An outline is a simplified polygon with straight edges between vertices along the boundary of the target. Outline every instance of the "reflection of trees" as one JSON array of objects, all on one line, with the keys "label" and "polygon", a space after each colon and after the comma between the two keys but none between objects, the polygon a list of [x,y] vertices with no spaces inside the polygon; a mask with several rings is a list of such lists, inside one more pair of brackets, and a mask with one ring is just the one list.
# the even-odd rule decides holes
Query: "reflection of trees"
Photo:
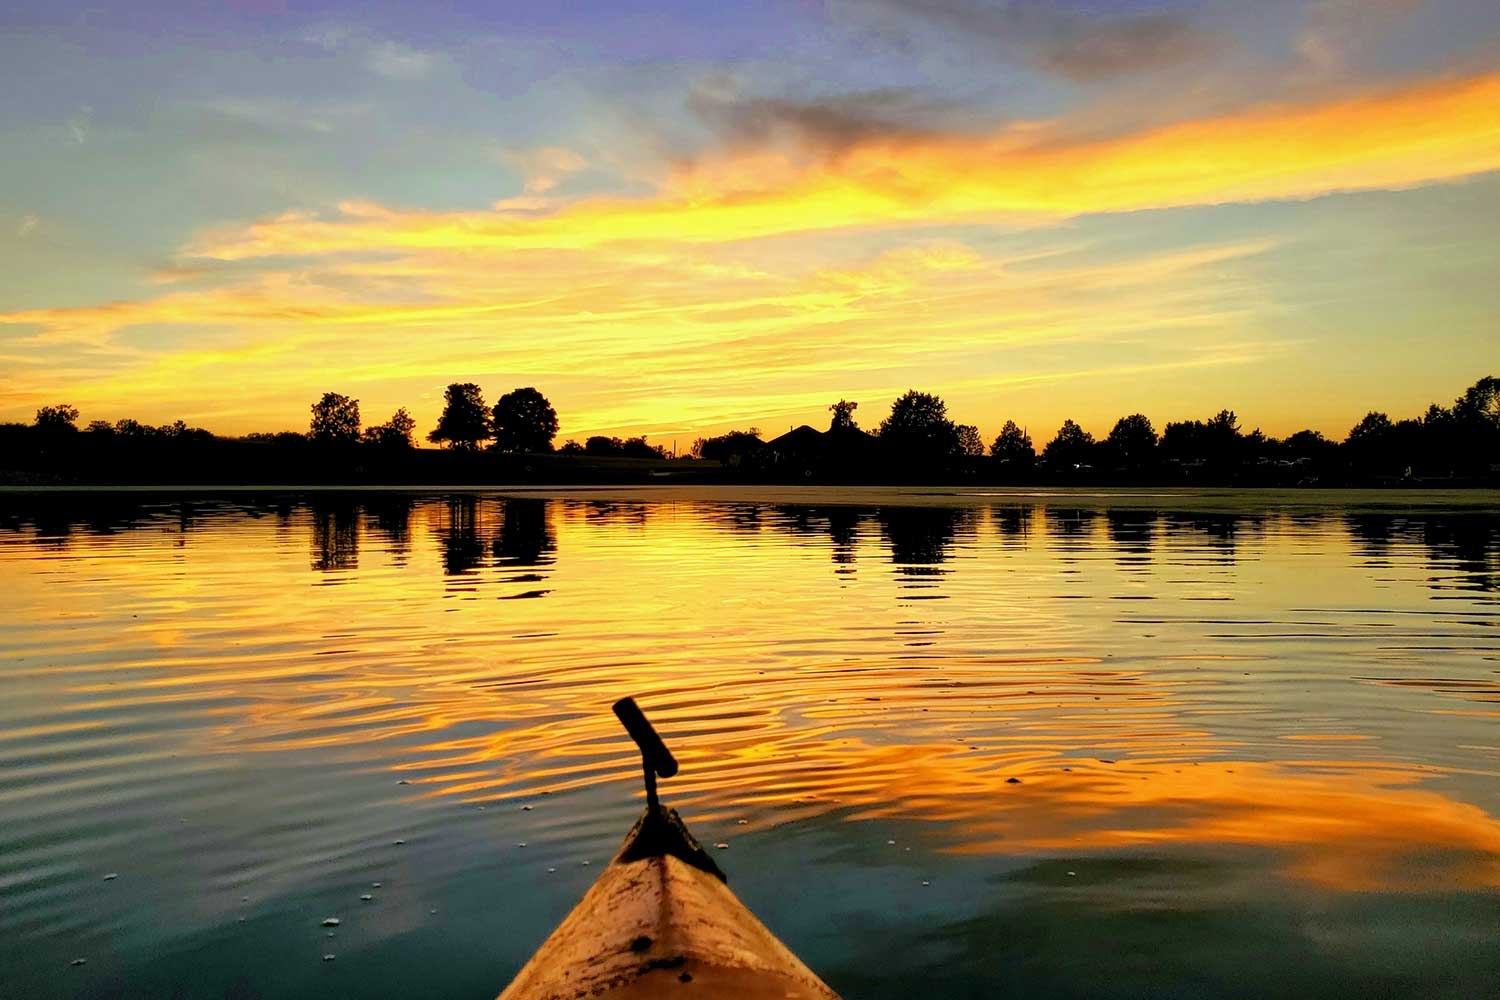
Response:
[{"label": "reflection of trees", "polygon": [[444,572],[449,575],[459,575],[467,573],[479,565],[483,556],[483,546],[478,533],[479,516],[477,499],[472,496],[450,497],[446,503],[446,520],[439,532],[443,550]]},{"label": "reflection of trees", "polygon": [[1084,538],[1092,533],[1094,522],[1098,515],[1097,511],[1085,508],[1059,508],[1050,506],[1045,509],[1049,536],[1072,539]]},{"label": "reflection of trees", "polygon": [[754,533],[760,531],[762,527],[762,507],[758,504],[731,504],[723,512],[720,523],[734,531]]},{"label": "reflection of trees", "polygon": [[832,544],[832,562],[843,565],[852,565],[856,560],[859,526],[863,516],[858,509],[850,507],[835,507],[829,509],[827,516],[828,533]]},{"label": "reflection of trees", "polygon": [[197,505],[193,501],[183,500],[177,506],[178,528],[178,546],[185,546],[187,535],[195,528],[198,515]]},{"label": "reflection of trees", "polygon": [[1111,508],[1106,513],[1106,528],[1118,561],[1123,566],[1148,563],[1153,544],[1157,515],[1155,511],[1123,508]]},{"label": "reflection of trees", "polygon": [[1483,513],[1417,518],[1421,539],[1434,563],[1445,563],[1457,571],[1458,580],[1447,584],[1457,589],[1492,592],[1500,589],[1500,518]]},{"label": "reflection of trees", "polygon": [[525,498],[504,500],[500,530],[494,539],[492,547],[494,558],[501,566],[532,567],[553,563],[556,544],[550,521],[548,502],[542,499]]},{"label": "reflection of trees", "polygon": [[587,523],[600,525],[619,524],[638,526],[644,525],[648,521],[649,505],[642,503],[597,500],[585,503],[581,506]]},{"label": "reflection of trees", "polygon": [[1215,549],[1223,562],[1234,562],[1237,536],[1245,525],[1257,525],[1261,521],[1258,516],[1228,513],[1191,512],[1166,515],[1166,525],[1168,532],[1175,535],[1194,534],[1203,537],[1211,549]]},{"label": "reflection of trees", "polygon": [[991,507],[991,520],[998,534],[1007,539],[1024,541],[1031,535],[1033,528],[1033,507]]},{"label": "reflection of trees", "polygon": [[411,530],[410,521],[413,503],[409,497],[398,494],[374,497],[365,502],[365,509],[372,527],[386,538],[388,547],[398,564],[403,564],[411,545]]},{"label": "reflection of trees", "polygon": [[351,498],[316,498],[311,507],[311,521],[312,531],[310,564],[313,569],[323,571],[355,569],[358,565],[358,508]]},{"label": "reflection of trees", "polygon": [[55,548],[63,549],[68,546],[72,532],[73,522],[72,513],[65,509],[43,504],[34,511],[33,520],[36,538]]},{"label": "reflection of trees", "polygon": [[1345,525],[1363,555],[1369,558],[1379,558],[1385,555],[1395,534],[1395,520],[1390,514],[1347,513],[1344,518]]},{"label": "reflection of trees", "polygon": [[935,507],[882,507],[877,515],[883,534],[891,545],[892,562],[900,566],[915,567],[932,566],[946,561],[949,548],[962,521],[973,513],[953,508]]},{"label": "reflection of trees", "polygon": [[868,516],[867,511],[851,506],[839,505],[825,508],[802,506],[781,506],[774,508],[775,516],[771,523],[777,528],[797,536],[811,536],[826,535],[831,543],[831,559],[837,564],[848,566],[855,563],[860,523]]},{"label": "reflection of trees", "polygon": [[1430,571],[1452,570],[1454,575],[1430,578],[1432,588],[1491,591],[1500,589],[1500,519],[1493,515],[1466,513],[1409,515],[1405,514],[1349,513],[1342,519],[1350,535],[1365,557],[1384,559],[1395,544],[1420,545],[1425,549]]}]

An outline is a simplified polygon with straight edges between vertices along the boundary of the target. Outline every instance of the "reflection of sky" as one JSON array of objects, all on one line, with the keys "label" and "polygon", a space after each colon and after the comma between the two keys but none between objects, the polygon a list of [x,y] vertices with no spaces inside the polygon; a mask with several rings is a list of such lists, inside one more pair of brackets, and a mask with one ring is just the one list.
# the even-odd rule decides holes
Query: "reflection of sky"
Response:
[{"label": "reflection of sky", "polygon": [[496,9],[492,5],[34,4],[3,17],[0,191],[0,419],[26,418],[37,404],[70,397],[89,418],[187,419],[228,433],[302,424],[308,400],[333,387],[359,397],[370,419],[406,404],[428,427],[449,380],[475,378],[493,398],[513,384],[538,383],[558,404],[565,436],[601,431],[683,437],[732,424],[822,422],[830,399],[862,398],[866,423],[913,381],[941,393],[989,438],[1008,416],[1045,429],[1072,415],[1097,434],[1121,413],[1143,409],[1159,422],[1235,407],[1246,424],[1283,434],[1305,423],[1340,435],[1371,405],[1405,415],[1454,396],[1492,365],[1495,178],[1495,6],[1474,0],[1421,4],[1305,0],[1273,5],[782,0],[758,5],[599,3]]},{"label": "reflection of sky", "polygon": [[[607,705],[634,693],[667,735],[684,768],[664,789],[706,841],[726,840],[736,889],[800,953],[832,979],[856,946],[821,938],[830,920],[873,924],[871,941],[906,942],[883,990],[987,922],[1031,917],[1085,930],[1126,911],[1147,914],[1127,931],[1161,943],[1148,915],[1162,908],[1213,924],[1231,911],[1280,926],[1290,905],[1357,909],[1385,927],[1389,893],[1453,932],[1443,945],[1460,980],[1483,971],[1460,945],[1478,926],[1458,899],[1491,900],[1500,883],[1493,630],[1500,541],[1494,517],[1481,510],[1349,514],[1335,507],[1246,516],[1220,509],[1103,508],[1087,498],[999,497],[961,507],[903,506],[894,492],[872,507],[688,500],[319,493],[309,499],[87,500],[8,498],[0,515],[0,558],[9,586],[0,670],[1,876],[10,887],[0,929],[29,945],[12,980],[49,982],[38,956],[86,951],[99,975],[147,976],[190,921],[209,950],[322,948],[321,916],[343,914],[338,950],[370,985],[398,940],[497,990],[507,975],[443,948],[432,908],[484,930],[517,963],[575,899],[629,822],[639,771]],[[843,889],[789,909],[788,881]],[[371,881],[383,881],[377,910],[348,911]],[[1258,930],[1240,924],[1223,948],[1249,949]],[[979,957],[939,976],[990,977]],[[295,993],[298,963],[268,972]],[[109,896],[97,893],[99,873],[119,870]],[[1306,945],[1294,922],[1282,945]],[[495,912],[494,890],[518,901]]]}]

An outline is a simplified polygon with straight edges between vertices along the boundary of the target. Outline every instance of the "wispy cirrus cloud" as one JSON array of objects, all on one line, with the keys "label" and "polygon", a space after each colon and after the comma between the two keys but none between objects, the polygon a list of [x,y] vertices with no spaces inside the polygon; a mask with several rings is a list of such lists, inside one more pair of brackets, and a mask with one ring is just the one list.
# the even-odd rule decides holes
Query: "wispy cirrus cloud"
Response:
[{"label": "wispy cirrus cloud", "polygon": [[[170,385],[182,406],[211,406],[231,377],[237,394],[297,399],[334,372],[377,409],[411,404],[424,421],[437,415],[394,386],[445,384],[459,362],[465,372],[527,372],[566,399],[566,434],[623,429],[685,432],[721,421],[753,421],[822,406],[828,393],[897,394],[913,369],[940,355],[960,366],[952,387],[976,392],[1045,374],[993,368],[995,351],[1118,340],[1125,329],[1155,344],[1130,362],[1143,370],[1242,364],[1275,347],[1250,347],[1236,328],[1258,294],[1251,284],[1224,284],[1223,273],[1269,250],[1265,242],[1219,245],[1134,257],[1089,259],[1069,250],[994,256],[949,239],[908,243],[846,265],[814,266],[773,253],[773,263],[692,248],[512,251],[429,248],[386,259],[356,259],[230,276],[218,286],[169,291],[157,298],[7,314],[0,321],[40,329],[10,344],[23,354],[73,348],[115,357],[115,371],[80,380],[67,390],[77,405],[134,408],[155,400]],[[192,345],[165,351],[144,347],[135,332],[175,328],[199,331]],[[25,389],[39,399],[61,389],[32,368]],[[1090,367],[1071,364],[1068,379],[1088,378]],[[182,386],[193,386],[205,399],[184,400]]]},{"label": "wispy cirrus cloud", "polygon": [[504,149],[498,154],[502,160],[519,170],[523,176],[523,190],[527,196],[543,195],[552,191],[570,175],[585,169],[589,162],[578,152],[564,146],[546,146],[529,149]]},{"label": "wispy cirrus cloud", "polygon": [[348,52],[353,54],[365,70],[386,80],[409,82],[423,79],[430,75],[441,59],[441,53],[419,49],[396,40],[382,37],[367,29],[347,24],[325,24],[306,30],[299,36],[299,40],[319,47],[329,52]]}]

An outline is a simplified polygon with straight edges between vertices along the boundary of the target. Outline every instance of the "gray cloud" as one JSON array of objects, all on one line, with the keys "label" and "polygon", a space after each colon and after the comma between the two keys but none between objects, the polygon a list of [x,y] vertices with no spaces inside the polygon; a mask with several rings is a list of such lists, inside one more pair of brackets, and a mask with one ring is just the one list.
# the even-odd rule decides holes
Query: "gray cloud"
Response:
[{"label": "gray cloud", "polygon": [[919,137],[950,129],[955,115],[965,107],[957,102],[944,100],[907,88],[885,88],[802,100],[740,94],[721,81],[700,85],[689,98],[689,108],[730,148],[756,148],[770,146],[788,146],[821,155],[834,155],[863,142],[880,138]]},{"label": "gray cloud", "polygon": [[1045,67],[1073,80],[1086,82],[1112,79],[1140,72],[1190,63],[1214,53],[1220,46],[1219,39],[1176,15],[1154,14],[1074,26],[1039,51],[1039,59]]},{"label": "gray cloud", "polygon": [[897,40],[905,48],[912,49],[929,42],[921,36],[937,30],[948,41],[956,41],[974,52],[1026,62],[1045,71],[1080,82],[1106,81],[1197,62],[1223,49],[1224,39],[1180,12],[1160,12],[1110,16],[1091,14],[1054,4],[1021,3],[1010,0],[837,0],[836,9]]}]

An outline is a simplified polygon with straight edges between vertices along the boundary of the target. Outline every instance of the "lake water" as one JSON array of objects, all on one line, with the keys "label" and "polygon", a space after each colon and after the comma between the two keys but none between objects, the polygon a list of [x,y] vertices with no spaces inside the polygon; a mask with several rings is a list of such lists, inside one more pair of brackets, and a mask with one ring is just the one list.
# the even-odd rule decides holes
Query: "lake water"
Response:
[{"label": "lake water", "polygon": [[674,491],[0,494],[0,997],[493,997],[593,880],[641,809],[639,760],[608,706],[635,694],[683,764],[661,792],[716,854],[741,898],[844,997],[1500,997],[1500,514],[1494,494],[1043,494],[889,490]]}]

